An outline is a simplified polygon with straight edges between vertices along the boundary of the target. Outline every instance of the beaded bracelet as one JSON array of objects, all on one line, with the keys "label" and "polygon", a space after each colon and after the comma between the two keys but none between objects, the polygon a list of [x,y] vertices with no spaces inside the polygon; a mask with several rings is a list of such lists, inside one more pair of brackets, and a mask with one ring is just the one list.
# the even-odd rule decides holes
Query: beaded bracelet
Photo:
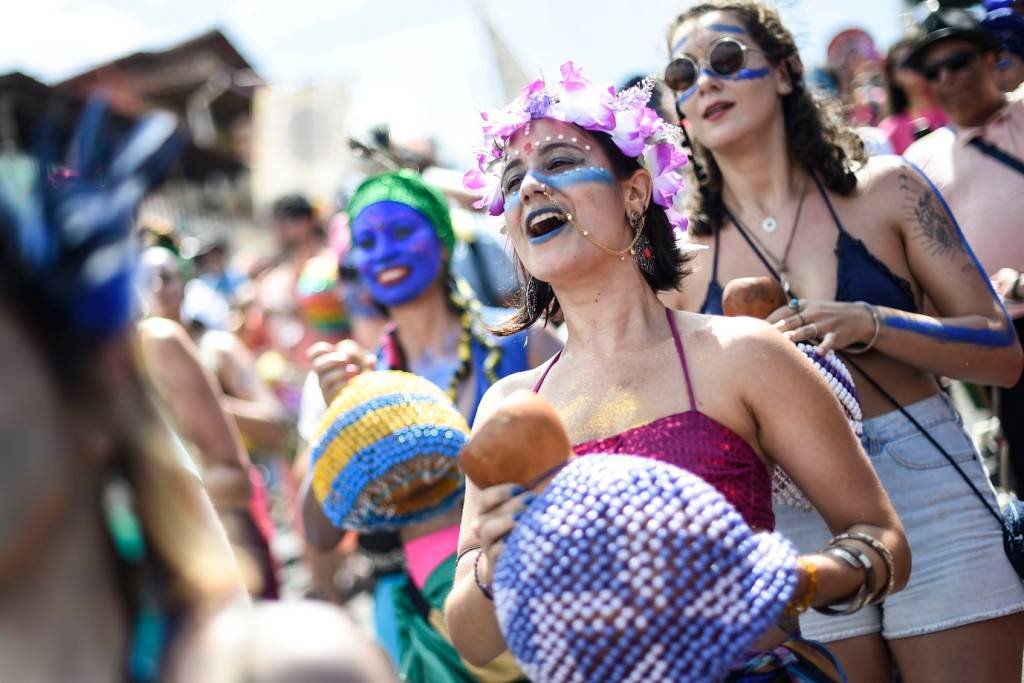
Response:
[{"label": "beaded bracelet", "polygon": [[458,553],[455,562],[456,570],[459,563],[463,558],[467,554],[475,550],[481,550],[482,546],[479,544],[472,544]]},{"label": "beaded bracelet", "polygon": [[865,543],[881,556],[887,572],[886,580],[881,590],[870,599],[870,605],[883,601],[892,591],[895,583],[894,565],[891,553],[883,543],[871,535],[861,532],[848,532],[835,536],[832,540],[832,544],[846,540],[859,541]]},{"label": "beaded bracelet", "polygon": [[851,602],[841,609],[837,609],[830,606],[813,607],[818,612],[827,615],[847,615],[855,613],[866,606],[875,592],[875,581],[872,562],[869,557],[862,551],[855,547],[844,545],[830,545],[824,552],[834,555],[853,568],[860,569],[864,572],[865,580]]},{"label": "beaded bracelet", "polygon": [[785,608],[784,617],[791,618],[797,617],[809,609],[817,592],[818,580],[817,568],[814,564],[802,557],[797,560],[797,565],[806,571],[808,578],[808,586],[801,597],[792,599]]},{"label": "beaded bracelet", "polygon": [[479,572],[479,562],[484,553],[482,550],[477,555],[474,561],[474,576],[475,582],[482,594],[489,600],[493,601],[493,594],[490,584],[485,584],[481,582]]},{"label": "beaded bracelet", "polygon": [[870,350],[876,342],[880,333],[880,317],[875,306],[864,301],[859,301],[855,303],[865,306],[869,312],[874,322],[874,332],[870,341],[866,343],[856,343],[846,346],[843,350],[848,353],[853,354],[862,354]]}]

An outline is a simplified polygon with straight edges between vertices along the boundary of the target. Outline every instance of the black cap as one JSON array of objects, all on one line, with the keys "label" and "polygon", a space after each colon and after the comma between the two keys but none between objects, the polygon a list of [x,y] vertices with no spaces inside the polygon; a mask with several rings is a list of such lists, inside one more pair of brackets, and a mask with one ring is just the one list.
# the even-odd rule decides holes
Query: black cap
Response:
[{"label": "black cap", "polygon": [[272,209],[272,213],[275,218],[312,218],[314,215],[314,209],[306,197],[297,194],[283,196],[277,199],[273,204]]},{"label": "black cap", "polygon": [[997,52],[1002,48],[996,38],[980,28],[974,17],[968,11],[958,8],[940,8],[931,11],[921,25],[925,33],[915,46],[904,62],[904,66],[918,71],[922,67],[924,54],[929,47],[947,38],[958,38],[975,43],[986,51]]}]

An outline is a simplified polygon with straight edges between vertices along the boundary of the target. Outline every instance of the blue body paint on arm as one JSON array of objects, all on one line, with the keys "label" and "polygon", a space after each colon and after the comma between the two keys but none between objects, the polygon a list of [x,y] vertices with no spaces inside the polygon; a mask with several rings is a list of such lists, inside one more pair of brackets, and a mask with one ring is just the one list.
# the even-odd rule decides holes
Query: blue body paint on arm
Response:
[{"label": "blue body paint on arm", "polygon": [[919,320],[903,317],[882,317],[882,323],[888,327],[910,331],[944,341],[974,344],[991,347],[1004,347],[1012,345],[1017,340],[1016,333],[1004,306],[992,286],[991,282],[963,234],[953,213],[941,193],[928,176],[917,166],[910,161],[904,160],[926,183],[935,197],[940,203],[963,246],[1000,310],[1004,320],[1003,330],[971,328],[945,324],[929,320]]}]

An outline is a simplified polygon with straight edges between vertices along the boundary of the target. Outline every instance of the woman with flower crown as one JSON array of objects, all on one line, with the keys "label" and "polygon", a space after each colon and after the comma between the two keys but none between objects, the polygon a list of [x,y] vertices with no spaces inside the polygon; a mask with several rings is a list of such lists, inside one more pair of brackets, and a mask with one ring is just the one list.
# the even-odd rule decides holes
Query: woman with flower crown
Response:
[{"label": "woman with flower crown", "polygon": [[[619,94],[591,83],[569,62],[557,87],[536,80],[505,110],[484,113],[485,147],[465,181],[491,213],[506,215],[508,235],[527,282],[521,308],[499,331],[508,334],[561,312],[570,333],[564,351],[542,367],[500,380],[484,397],[477,420],[482,424],[513,390],[535,390],[553,404],[565,424],[576,454],[618,451],[667,461],[697,474],[719,489],[754,529],[772,529],[771,473],[781,465],[821,512],[837,536],[827,550],[801,557],[800,583],[789,614],[846,601],[868,602],[903,587],[911,566],[902,527],[827,385],[794,347],[763,322],[667,311],[655,293],[678,286],[686,275],[688,257],[680,251],[674,232],[685,225],[673,202],[682,185],[679,169],[686,161],[675,128],[660,120],[646,104],[653,81]],[[482,489],[467,485],[455,586],[445,609],[453,642],[468,661],[484,664],[506,647],[487,590],[503,546],[502,540],[532,497],[511,484]],[[820,652],[775,627],[758,641],[778,664],[811,668],[818,680],[832,680],[839,675]],[[815,429],[793,429],[797,415]]]}]

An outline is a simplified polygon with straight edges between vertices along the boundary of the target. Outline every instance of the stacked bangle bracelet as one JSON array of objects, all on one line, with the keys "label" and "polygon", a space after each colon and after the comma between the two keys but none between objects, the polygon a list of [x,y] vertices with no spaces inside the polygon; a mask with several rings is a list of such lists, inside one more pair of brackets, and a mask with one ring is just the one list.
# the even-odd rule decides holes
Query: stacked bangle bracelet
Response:
[{"label": "stacked bangle bracelet", "polygon": [[864,574],[864,580],[860,588],[851,601],[841,608],[829,606],[814,607],[816,611],[828,615],[847,615],[857,612],[869,603],[875,591],[875,581],[873,567],[870,559],[865,553],[854,547],[842,545],[831,545],[823,552],[833,555],[853,568],[862,570]]},{"label": "stacked bangle bracelet", "polygon": [[893,590],[895,583],[894,565],[891,553],[885,545],[876,538],[868,534],[860,532],[846,532],[833,538],[832,543],[840,543],[848,540],[859,541],[871,547],[882,559],[886,569],[886,580],[880,591],[869,600],[872,604],[880,602],[886,598]]},{"label": "stacked bangle bracelet", "polygon": [[[816,607],[816,611],[829,615],[845,615],[854,613],[869,604],[873,604],[883,601],[892,591],[895,584],[894,566],[891,554],[882,542],[870,535],[860,532],[847,532],[834,537],[824,552],[832,555],[853,568],[862,570],[864,574],[864,582],[852,600],[843,607],[835,608],[830,606]],[[886,571],[886,579],[881,588],[876,590],[876,582],[873,564],[869,556],[857,547],[847,542],[854,541],[866,544],[882,558]]]},{"label": "stacked bangle bracelet", "polygon": [[862,301],[855,302],[865,307],[870,314],[874,323],[874,332],[870,341],[863,343],[855,343],[845,347],[844,351],[853,354],[862,354],[872,349],[878,338],[880,333],[880,317],[875,306],[869,303]]}]

